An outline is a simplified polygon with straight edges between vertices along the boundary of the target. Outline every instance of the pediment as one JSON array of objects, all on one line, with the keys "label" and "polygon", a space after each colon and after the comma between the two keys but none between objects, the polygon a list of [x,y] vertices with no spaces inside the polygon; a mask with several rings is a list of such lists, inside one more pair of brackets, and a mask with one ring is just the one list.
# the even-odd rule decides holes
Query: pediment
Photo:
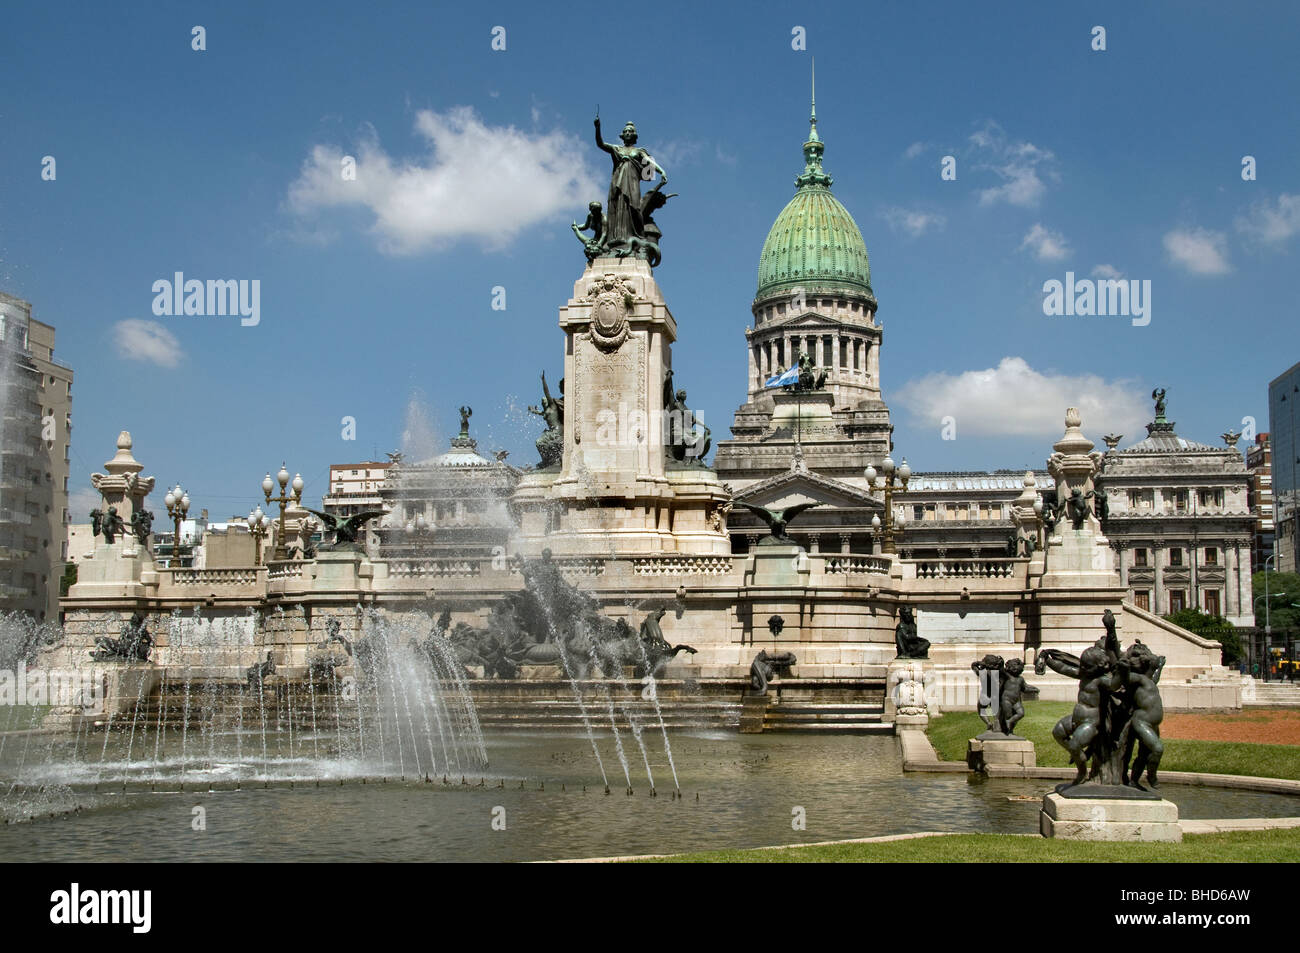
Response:
[{"label": "pediment", "polygon": [[797,330],[803,328],[810,330],[824,330],[829,331],[836,330],[844,326],[845,322],[838,319],[821,314],[815,311],[806,311],[799,314],[789,314],[775,318],[762,324],[758,330],[763,331],[777,328]]},{"label": "pediment", "polygon": [[816,502],[828,507],[883,510],[883,504],[856,487],[809,471],[791,471],[756,483],[735,494],[734,499],[741,502],[777,509],[806,502]]}]

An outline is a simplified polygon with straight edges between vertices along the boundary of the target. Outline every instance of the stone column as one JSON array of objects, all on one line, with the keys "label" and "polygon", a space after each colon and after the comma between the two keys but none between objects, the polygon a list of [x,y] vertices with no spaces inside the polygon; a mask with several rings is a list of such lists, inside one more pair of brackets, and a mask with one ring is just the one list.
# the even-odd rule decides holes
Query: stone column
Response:
[{"label": "stone column", "polygon": [[832,351],[831,360],[833,371],[833,379],[838,381],[840,372],[840,351],[842,336],[837,333],[832,336]]},{"label": "stone column", "polygon": [[840,551],[842,555],[848,555],[851,551],[851,534],[847,533],[839,533],[840,543]]},{"label": "stone column", "polygon": [[816,554],[820,553],[820,534],[816,533],[813,533],[808,536],[810,543],[809,548],[809,554]]},{"label": "stone column", "polygon": [[1223,611],[1226,616],[1231,617],[1238,614],[1239,601],[1237,597],[1240,553],[1236,541],[1225,540],[1222,548],[1225,580],[1223,602]]},{"label": "stone column", "polygon": [[1157,615],[1164,615],[1163,602],[1163,547],[1153,542],[1152,548],[1153,586],[1150,611]]},{"label": "stone column", "polygon": [[748,369],[750,381],[750,385],[749,389],[751,393],[757,391],[763,382],[760,376],[758,345],[753,343],[750,348]]}]

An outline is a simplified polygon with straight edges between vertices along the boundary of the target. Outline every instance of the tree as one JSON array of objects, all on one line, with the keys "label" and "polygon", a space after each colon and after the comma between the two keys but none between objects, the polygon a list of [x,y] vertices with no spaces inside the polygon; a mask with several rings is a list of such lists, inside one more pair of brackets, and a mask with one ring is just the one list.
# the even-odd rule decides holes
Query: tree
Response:
[{"label": "tree", "polygon": [[1235,627],[1221,616],[1208,614],[1195,607],[1191,607],[1163,616],[1164,619],[1202,637],[1219,642],[1222,650],[1222,664],[1232,666],[1244,656],[1240,637]]},{"label": "tree", "polygon": [[1300,629],[1300,608],[1295,607],[1292,603],[1300,603],[1300,573],[1269,572],[1267,582],[1269,611],[1265,614],[1265,573],[1257,572],[1252,577],[1252,587],[1255,600],[1254,608],[1257,626],[1262,628],[1267,622],[1275,632],[1280,629]]},{"label": "tree", "polygon": [[69,588],[77,582],[78,574],[78,568],[77,564],[73,562],[65,563],[64,573],[60,579],[60,597],[67,597]]}]

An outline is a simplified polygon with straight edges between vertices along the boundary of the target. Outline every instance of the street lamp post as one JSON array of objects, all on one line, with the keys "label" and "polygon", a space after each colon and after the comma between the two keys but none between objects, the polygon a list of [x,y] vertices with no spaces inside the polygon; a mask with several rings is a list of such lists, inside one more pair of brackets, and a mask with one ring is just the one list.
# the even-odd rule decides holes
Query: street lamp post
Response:
[{"label": "street lamp post", "polygon": [[268,531],[268,520],[260,505],[250,512],[248,519],[249,530],[255,541],[255,555],[254,566],[260,565],[262,557],[262,545]]},{"label": "street lamp post", "polygon": [[174,532],[171,559],[169,563],[169,568],[180,568],[180,551],[181,527],[190,506],[190,500],[187,494],[178,483],[174,489],[169,490],[164,498],[167,511],[174,523]]},{"label": "street lamp post", "polygon": [[[896,486],[905,492],[912,472],[905,459],[896,469],[893,458],[887,454],[881,464],[881,472],[878,474],[874,466],[868,466],[864,472],[869,489],[883,489],[885,516],[883,523],[884,530],[882,548],[883,554],[892,554],[896,552],[895,535],[902,535],[901,521],[895,519],[893,508],[893,493]],[[872,524],[874,528],[880,525],[877,517],[873,517]]]},{"label": "street lamp post", "polygon": [[267,503],[279,503],[280,512],[274,556],[276,561],[284,561],[288,559],[286,544],[285,513],[289,503],[300,503],[304,484],[300,474],[295,474],[291,483],[292,494],[286,493],[286,488],[290,487],[289,475],[284,463],[276,477],[281,493],[273,498],[272,493],[274,486],[269,472],[261,483]]}]

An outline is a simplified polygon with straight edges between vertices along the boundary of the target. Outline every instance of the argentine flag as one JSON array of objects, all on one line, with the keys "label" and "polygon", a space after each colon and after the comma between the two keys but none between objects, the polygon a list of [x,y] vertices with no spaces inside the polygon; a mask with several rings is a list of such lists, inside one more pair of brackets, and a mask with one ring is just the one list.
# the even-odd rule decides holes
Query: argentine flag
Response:
[{"label": "argentine flag", "polygon": [[796,384],[799,378],[799,369],[797,364],[779,375],[774,375],[766,381],[764,386],[768,388],[786,386]]}]

